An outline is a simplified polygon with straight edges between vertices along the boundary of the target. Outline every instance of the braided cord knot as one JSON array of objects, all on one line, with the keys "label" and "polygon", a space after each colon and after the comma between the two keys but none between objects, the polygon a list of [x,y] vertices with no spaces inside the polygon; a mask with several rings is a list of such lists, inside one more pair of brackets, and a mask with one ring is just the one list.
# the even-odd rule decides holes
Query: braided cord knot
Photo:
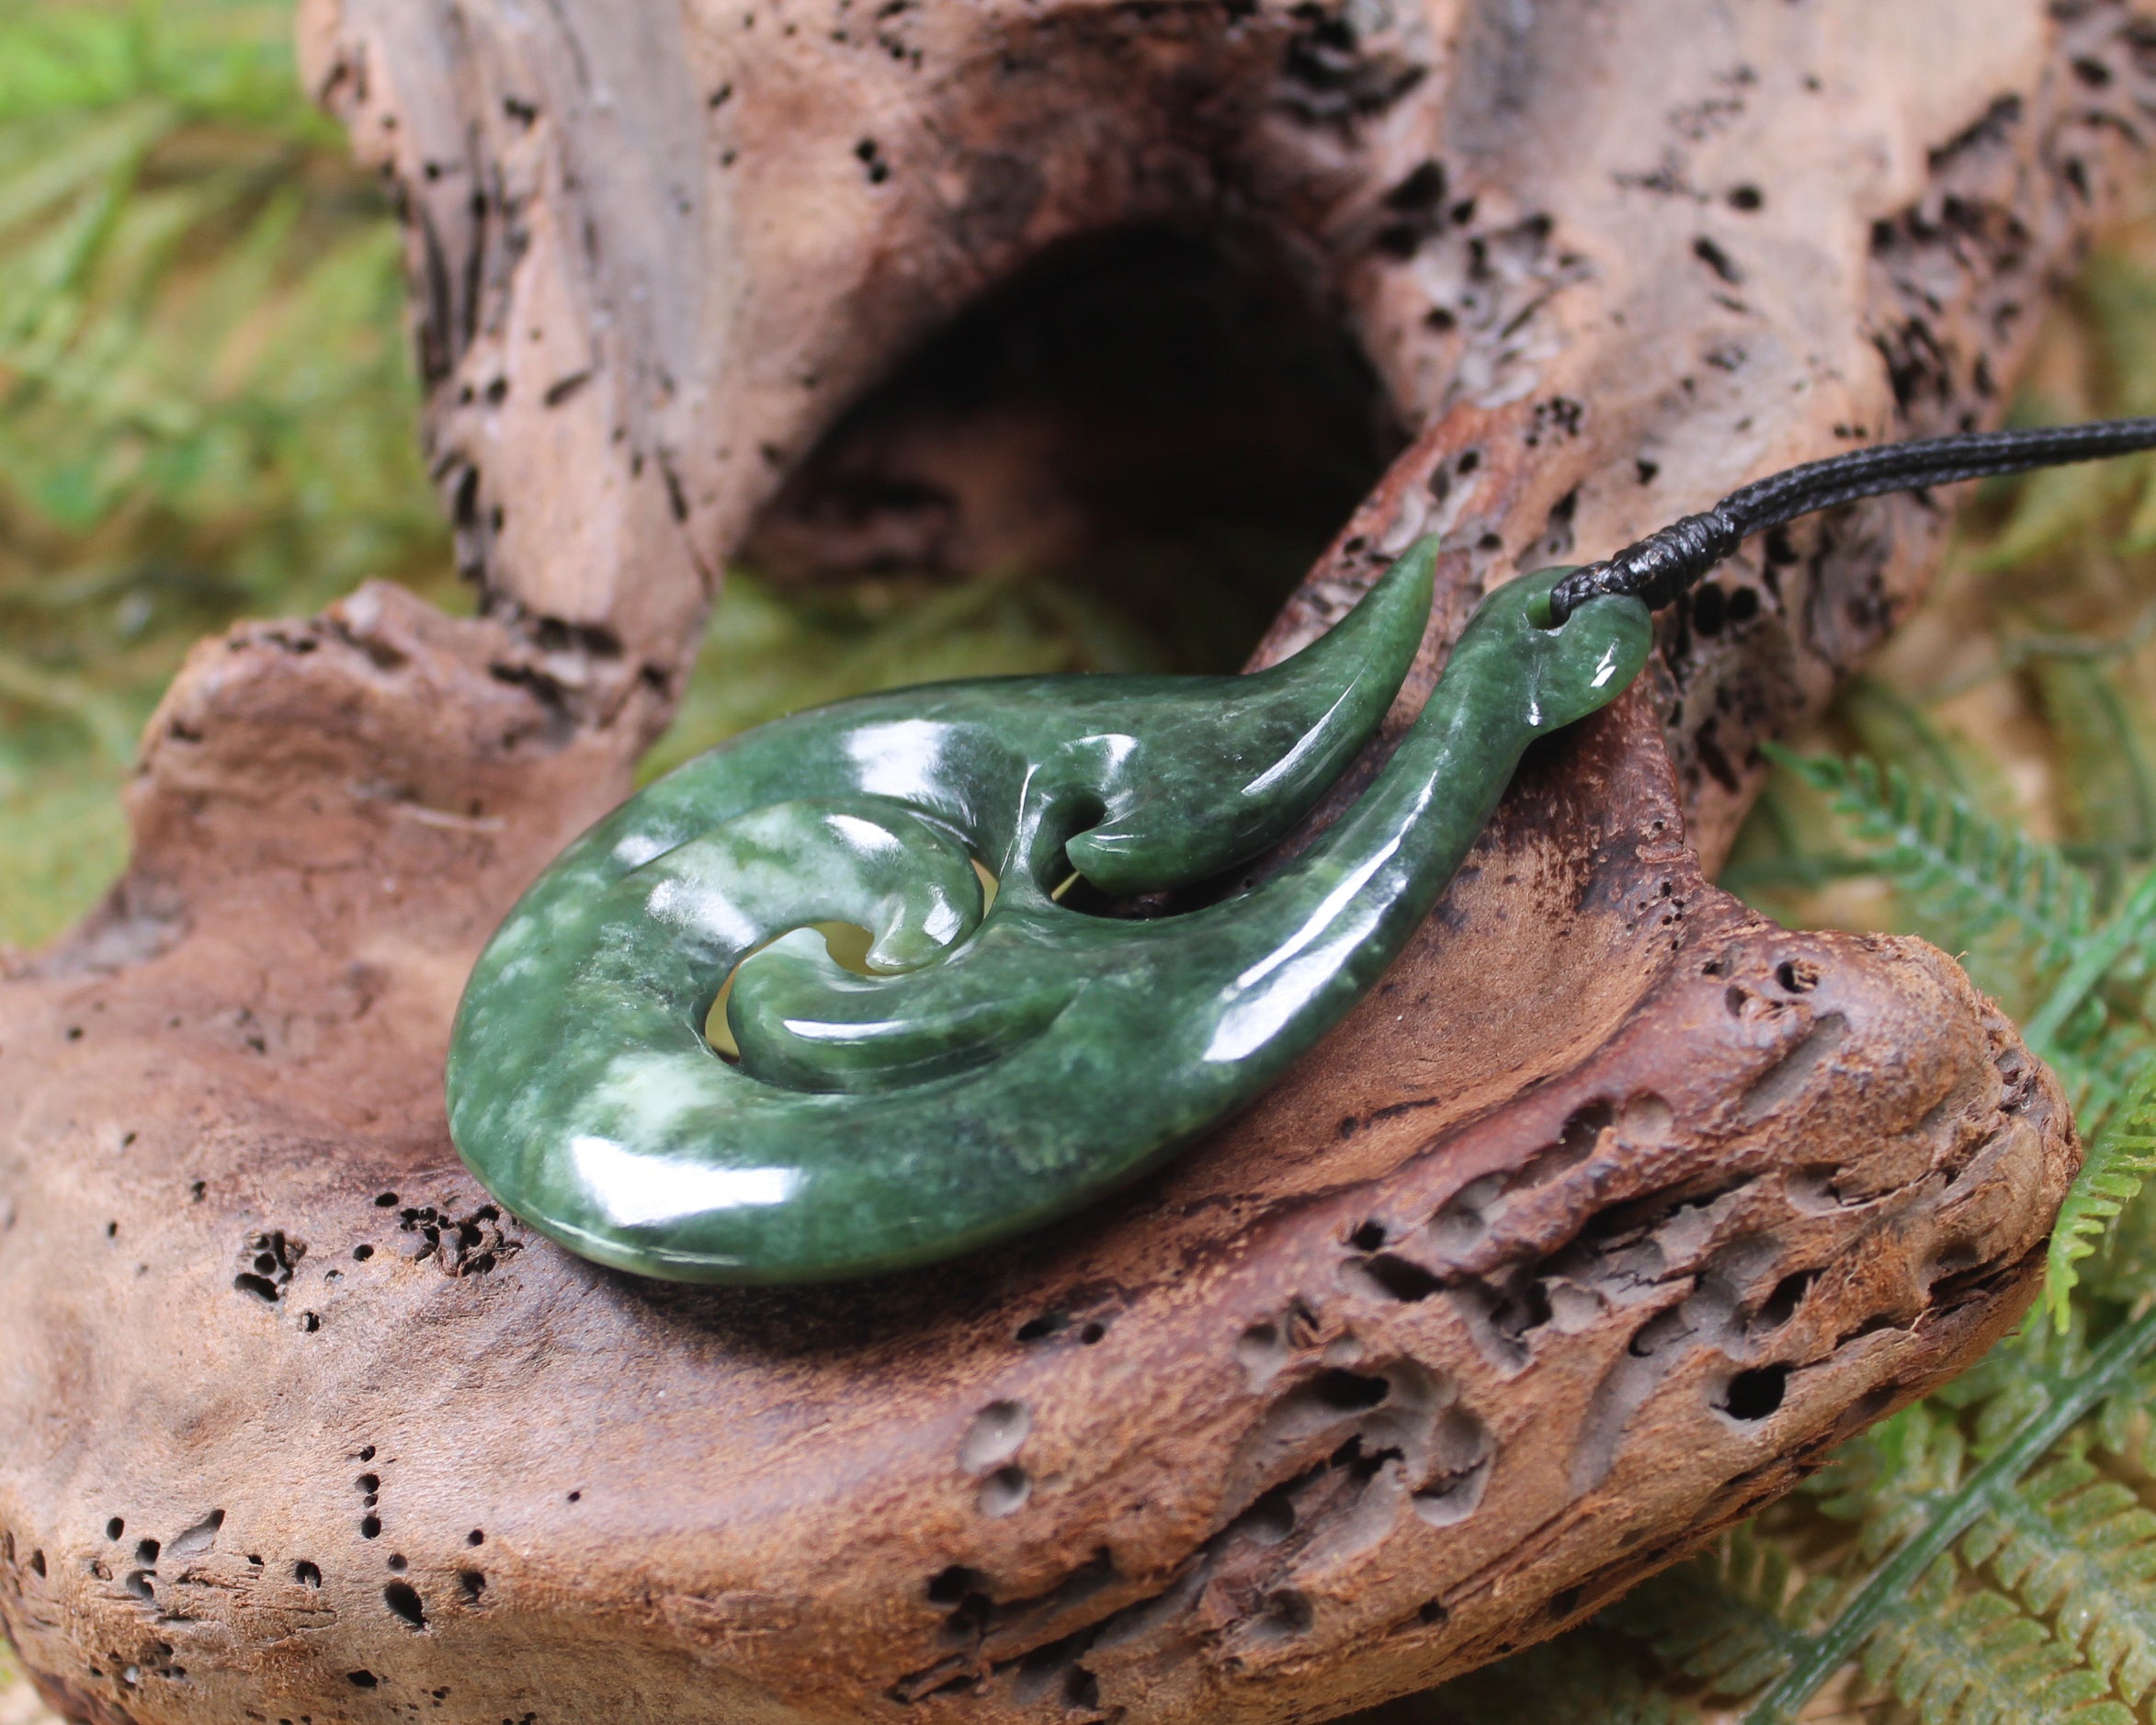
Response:
[{"label": "braided cord knot", "polygon": [[1574,570],[1550,592],[1550,625],[1561,624],[1580,605],[1595,596],[1628,594],[1656,609],[1671,603],[1749,536],[1825,508],[1871,496],[2038,468],[2096,460],[2156,448],[2156,417],[2042,428],[1969,433],[1869,448],[1794,467],[1743,486],[1709,508],[1657,530],[1606,560]]},{"label": "braided cord knot", "polygon": [[1733,552],[1744,537],[1742,528],[1719,507],[1680,518],[1603,561],[1572,572],[1551,591],[1549,605],[1551,626],[1560,624],[1582,604],[1596,596],[1625,594],[1640,598],[1654,610],[1671,603],[1706,570]]}]

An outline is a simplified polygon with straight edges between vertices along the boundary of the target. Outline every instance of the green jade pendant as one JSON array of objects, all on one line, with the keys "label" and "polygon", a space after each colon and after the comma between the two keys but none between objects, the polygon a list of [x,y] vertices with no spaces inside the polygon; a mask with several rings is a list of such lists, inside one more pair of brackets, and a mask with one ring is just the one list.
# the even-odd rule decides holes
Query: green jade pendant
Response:
[{"label": "green jade pendant", "polygon": [[[1248,676],[1064,675],[956,682],[852,700],[764,725],[690,762],[635,796],[571,846],[519,901],[477,962],[457,1017],[447,1071],[450,1125],[461,1156],[505,1206],[575,1253],[644,1276],[712,1283],[789,1283],[865,1276],[937,1261],[1047,1223],[1138,1177],[1269,1086],[1377,982],[1429,912],[1494,809],[1528,743],[1605,705],[1630,683],[1651,650],[1650,612],[1632,596],[1596,597],[1547,629],[1553,569],[1501,586],[1478,607],[1421,715],[1372,785],[1311,846],[1256,887],[1185,913],[1149,919],[1095,915],[1057,902],[1073,871],[1115,898],[1179,888],[1217,877],[1283,839],[1348,765],[1379,724],[1408,671],[1429,616],[1435,544],[1413,548],[1330,632],[1279,666]],[[815,924],[868,930],[868,975],[840,967]],[[732,1061],[707,1040],[707,1020],[729,976]],[[989,909],[977,861],[997,883]]]}]

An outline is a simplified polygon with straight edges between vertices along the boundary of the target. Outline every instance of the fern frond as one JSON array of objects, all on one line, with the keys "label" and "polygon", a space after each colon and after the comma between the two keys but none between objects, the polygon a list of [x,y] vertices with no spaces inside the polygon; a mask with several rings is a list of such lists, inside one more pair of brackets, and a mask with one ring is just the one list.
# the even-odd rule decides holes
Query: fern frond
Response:
[{"label": "fern frond", "polygon": [[2080,1279],[2079,1264],[2094,1253],[2101,1238],[2156,1169],[2156,1058],[2144,1061],[2136,1085],[2125,1106],[2115,1107],[2088,1147],[2085,1161],[2062,1207],[2049,1243],[2044,1301],[2056,1327],[2063,1332],[2069,1320],[2069,1297]]},{"label": "fern frond", "polygon": [[[1937,1405],[1956,1411],[1969,1433],[1970,1452],[1987,1458],[2007,1445],[2060,1395],[2072,1396],[2090,1369],[2091,1350],[2087,1314],[2081,1301],[2074,1301],[2065,1329],[2044,1323],[2029,1323],[1994,1346],[1977,1367],[1930,1398]],[[2092,1406],[2136,1381],[2131,1368],[2116,1377]]]},{"label": "fern frond", "polygon": [[1857,1526],[1857,1557],[1874,1563],[1923,1531],[1934,1505],[1958,1488],[1966,1470],[1968,1445],[1957,1420],[1926,1403],[1918,1403],[1892,1416],[1839,1450],[1829,1468],[1803,1489],[1827,1518]]},{"label": "fern frond", "polygon": [[1860,1663],[1867,1681],[1887,1690],[1930,1725],[2136,1725],[2132,1709],[2111,1695],[2106,1680],[2041,1624],[2003,1595],[1982,1587],[1957,1588],[1957,1566],[1948,1559],[1934,1563],[1905,1598],[1905,1607],[1882,1621],[1868,1642]]},{"label": "fern frond", "polygon": [[[1880,1669],[1890,1674],[1911,1661],[1912,1704],[1923,1711],[1938,1703],[1925,1639],[1938,1629],[1933,1610],[1912,1606],[1909,1594],[1972,1526],[2006,1504],[2024,1475],[2085,1416],[2139,1380],[2141,1367],[2156,1347],[2156,1311],[2117,1329],[2069,1377],[2046,1388],[2036,1409],[2003,1444],[1949,1492],[1931,1495],[1921,1510],[1921,1527],[1850,1594],[1831,1623],[1807,1641],[1792,1666],[1747,1716],[1747,1725],[1786,1725],[1837,1668],[1880,1638],[1899,1634],[1907,1640],[1903,1653],[1888,1647]],[[2018,1673],[2044,1677],[2042,1656],[2015,1653],[2013,1663],[1995,1674],[2003,1694]],[[2080,1686],[2060,1674],[2054,1701],[2080,1708]],[[2017,1648],[2021,1637],[2003,1617],[1997,1623],[2003,1652]],[[2070,1712],[2079,1725],[2110,1725],[2110,1719],[2092,1711],[2086,1719]],[[2004,1719],[2050,1719],[2053,1714],[2008,1714]],[[2109,1719],[2130,1725],[2132,1714],[2122,1709]],[[1998,1617],[1999,1606],[1976,1606],[1969,1609]],[[1964,1621],[1962,1630],[1989,1633],[1984,1626]],[[2001,1600],[2008,1617],[2020,1617],[2018,1609]],[[1938,1597],[1929,1604],[1944,1611],[1948,1600]]]},{"label": "fern frond", "polygon": [[2085,1023],[2073,1027],[2043,1053],[2063,1084],[2084,1140],[2093,1140],[2138,1092],[2146,1068],[2156,1056],[2156,1035],[2139,1016],[2116,1016],[2106,1011],[2101,1027],[2093,1029]]},{"label": "fern frond", "polygon": [[1627,1635],[1647,1648],[1662,1666],[1685,1676],[1709,1697],[1741,1699],[1756,1694],[1790,1666],[1805,1646],[1804,1630],[1825,1614],[1836,1590],[1832,1578],[1800,1577],[1786,1550],[1748,1525],[1731,1530],[1703,1554],[1662,1573],[1603,1611],[1596,1625]]},{"label": "fern frond", "polygon": [[2156,1474],[2156,1364],[2145,1365],[2135,1377],[2100,1404],[2087,1424],[2092,1445],[2123,1462],[2127,1470],[2145,1477]]},{"label": "fern frond", "polygon": [[1961,951],[1978,982],[2013,1009],[2029,1011],[2070,968],[2092,927],[2094,899],[2086,879],[2055,848],[1984,817],[1958,797],[1916,779],[1897,766],[1881,766],[1867,759],[1798,755],[1777,749],[1770,752],[1808,785],[1825,794],[1870,852],[1877,868],[1895,886],[1921,932],[1950,951]]},{"label": "fern frond", "polygon": [[1986,1569],[2031,1617],[2049,1621],[2056,1638],[2081,1655],[2128,1703],[2138,1706],[2156,1686],[2156,1521],[2126,1486],[2105,1478],[2082,1455],[2069,1454],[2044,1466],[1973,1526],[1959,1546],[1963,1560],[1974,1569]]},{"label": "fern frond", "polygon": [[2156,870],[2151,870],[2111,917],[2081,944],[2079,950],[2024,1026],[2025,1037],[2042,1054],[2075,1048],[2110,1021],[2108,1012],[2098,990],[2129,956],[2138,963],[2145,951],[2151,928],[2156,926]]}]

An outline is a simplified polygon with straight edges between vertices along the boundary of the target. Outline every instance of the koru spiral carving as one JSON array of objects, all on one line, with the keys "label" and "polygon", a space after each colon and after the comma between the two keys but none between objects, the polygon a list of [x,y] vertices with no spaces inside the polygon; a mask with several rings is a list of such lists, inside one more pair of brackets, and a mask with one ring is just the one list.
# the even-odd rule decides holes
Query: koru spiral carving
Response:
[{"label": "koru spiral carving", "polygon": [[[1063,902],[1073,878],[1120,902],[1216,880],[1283,839],[1364,746],[1401,686],[1429,619],[1435,541],[1415,545],[1326,636],[1276,668],[1246,677],[1053,676],[958,682],[849,701],[763,725],[643,789],[570,847],[514,907],[474,968],[451,1036],[447,1095],[454,1141],[484,1185],[519,1216],[577,1254],[650,1277],[715,1282],[792,1282],[861,1276],[933,1262],[1041,1225],[1137,1177],[1266,1088],[1379,980],[1443,891],[1533,741],[1600,708],[1630,684],[1651,652],[1651,617],[1750,534],[1853,497],[2156,446],[2156,419],[2048,431],[1978,434],[1860,451],[1772,476],[1595,565],[1518,577],[1477,607],[1419,717],[1373,782],[1323,834],[1258,884],[1173,914],[1099,914]],[[837,924],[868,932],[865,967],[842,967],[822,929]]]}]

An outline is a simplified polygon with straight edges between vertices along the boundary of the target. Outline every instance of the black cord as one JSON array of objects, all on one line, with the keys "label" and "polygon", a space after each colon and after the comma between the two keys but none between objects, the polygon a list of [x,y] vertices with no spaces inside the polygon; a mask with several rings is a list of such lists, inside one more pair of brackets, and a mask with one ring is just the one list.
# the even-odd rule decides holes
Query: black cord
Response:
[{"label": "black cord", "polygon": [[1575,570],[1551,591],[1551,625],[1560,623],[1586,599],[1605,595],[1631,594],[1656,609],[1674,601],[1749,537],[1810,513],[1864,497],[2098,459],[2156,448],[2156,418],[2139,418],[2037,429],[1971,433],[1878,446],[1800,465],[1739,489],[1702,514],[1685,516],[1603,561]]}]

